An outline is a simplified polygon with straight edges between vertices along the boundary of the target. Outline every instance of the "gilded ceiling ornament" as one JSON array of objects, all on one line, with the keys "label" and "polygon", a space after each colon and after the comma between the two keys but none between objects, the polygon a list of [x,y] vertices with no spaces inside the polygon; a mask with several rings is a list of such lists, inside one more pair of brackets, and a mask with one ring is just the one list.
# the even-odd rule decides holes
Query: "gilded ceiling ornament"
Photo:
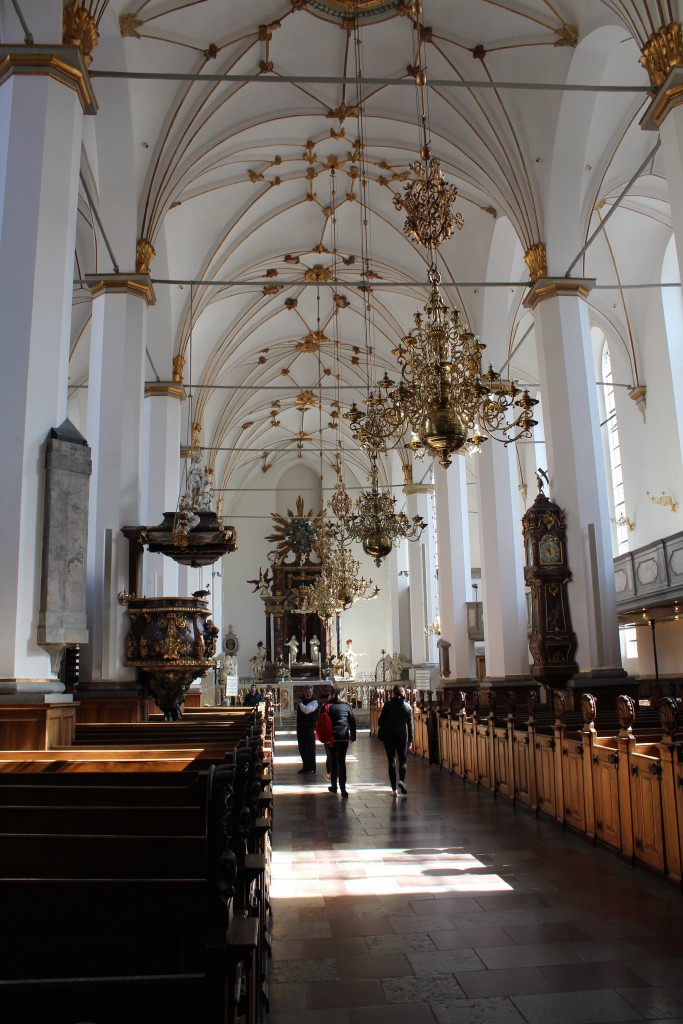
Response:
[{"label": "gilded ceiling ornament", "polygon": [[298,300],[295,298],[287,298],[284,304],[286,309],[290,310],[295,310],[298,305]]},{"label": "gilded ceiling ornament", "polygon": [[531,282],[548,277],[546,248],[544,243],[538,242],[529,247],[524,256],[525,262],[529,270]]},{"label": "gilded ceiling ornament", "polygon": [[321,344],[331,340],[322,331],[311,331],[296,344],[296,351],[300,353],[306,353],[317,352]]},{"label": "gilded ceiling ornament", "polygon": [[274,268],[268,268],[266,271],[266,278],[273,278],[278,276],[279,274],[278,270]]},{"label": "gilded ceiling ornament", "polygon": [[263,174],[252,169],[248,169],[247,172],[249,179],[252,183],[256,183],[264,180],[264,176]]},{"label": "gilded ceiling ornament", "polygon": [[284,288],[284,285],[274,285],[267,285],[262,288],[262,294],[265,296],[275,295]]},{"label": "gilded ceiling ornament", "polygon": [[63,10],[62,29],[63,33],[62,40],[65,45],[78,47],[82,55],[86,68],[90,66],[92,59],[92,52],[99,40],[99,32],[94,18],[85,8],[80,5],[79,0],[69,0]]},{"label": "gilded ceiling ornament", "polygon": [[299,408],[304,411],[314,407],[316,404],[316,396],[313,390],[309,389],[302,389],[295,399],[294,404]]},{"label": "gilded ceiling ornament", "polygon": [[203,51],[203,56],[207,59],[216,59],[218,55],[218,48],[215,43],[211,43],[208,48]]},{"label": "gilded ceiling ornament", "polygon": [[201,422],[194,422],[192,426],[192,446],[196,448],[199,444],[201,432]]},{"label": "gilded ceiling ornament", "polygon": [[310,140],[306,142],[305,147],[306,151],[303,155],[303,159],[307,162],[313,164],[317,160],[317,156],[314,150],[314,143]]},{"label": "gilded ceiling ornament", "polygon": [[561,47],[568,46],[575,48],[578,41],[578,30],[576,26],[566,23],[559,28],[555,30],[555,35],[558,37],[554,44],[555,47]]},{"label": "gilded ceiling ornament", "polygon": [[326,116],[329,119],[338,119],[341,123],[348,117],[356,117],[358,112],[356,106],[348,106],[344,101],[336,108],[330,109]]},{"label": "gilded ceiling ornament", "polygon": [[288,254],[283,257],[285,263],[297,264],[301,263],[300,262],[300,257]]},{"label": "gilded ceiling ornament", "polygon": [[331,280],[332,274],[331,269],[318,264],[317,264],[305,271],[304,278],[307,282],[325,282]]},{"label": "gilded ceiling ornament", "polygon": [[172,378],[174,382],[182,383],[183,379],[183,372],[185,364],[185,358],[179,354],[174,357],[172,365],[173,367]]},{"label": "gilded ceiling ornament", "polygon": [[141,237],[137,242],[136,247],[136,274],[150,274],[152,260],[156,256],[156,251],[151,242],[146,239]]},{"label": "gilded ceiling ornament", "polygon": [[138,29],[144,25],[144,20],[138,18],[135,13],[124,13],[119,18],[119,27],[121,38],[141,38]]},{"label": "gilded ceiling ornament", "polygon": [[683,65],[683,45],[681,24],[674,21],[652,33],[642,48],[641,55],[639,61],[645,68],[648,73],[651,85],[659,88],[665,81],[672,69]]}]

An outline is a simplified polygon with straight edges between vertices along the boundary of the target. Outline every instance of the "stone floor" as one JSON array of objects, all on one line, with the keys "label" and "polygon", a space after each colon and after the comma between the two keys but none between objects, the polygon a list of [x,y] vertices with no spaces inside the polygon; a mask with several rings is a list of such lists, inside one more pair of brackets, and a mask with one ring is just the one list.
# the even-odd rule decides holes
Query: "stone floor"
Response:
[{"label": "stone floor", "polygon": [[408,797],[391,797],[383,748],[363,730],[349,753],[349,801],[327,792],[323,758],[319,753],[317,777],[300,776],[295,733],[281,729],[276,742],[274,847],[272,876],[273,944],[269,1024],[591,1024],[597,1022],[664,1021],[683,1024],[683,898],[680,891],[524,810],[408,757]]}]

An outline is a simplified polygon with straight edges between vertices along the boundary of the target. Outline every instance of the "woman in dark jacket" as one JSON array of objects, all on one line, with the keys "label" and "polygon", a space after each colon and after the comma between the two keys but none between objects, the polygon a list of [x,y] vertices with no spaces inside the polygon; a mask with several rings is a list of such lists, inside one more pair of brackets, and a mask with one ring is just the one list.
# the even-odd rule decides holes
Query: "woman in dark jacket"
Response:
[{"label": "woman in dark jacket", "polygon": [[405,700],[405,692],[403,686],[395,685],[392,692],[392,696],[384,705],[380,714],[378,724],[378,737],[384,744],[387,756],[389,777],[393,796],[397,796],[397,784],[396,763],[398,759],[399,787],[401,792],[407,795],[407,788],[405,784],[407,753],[412,747],[413,739],[413,720],[411,707]]},{"label": "woman in dark jacket", "polygon": [[356,742],[356,724],[355,717],[351,708],[342,698],[343,691],[335,688],[328,712],[332,726],[333,742],[331,754],[331,783],[328,788],[330,792],[336,793],[338,783],[343,798],[348,798],[348,793],[346,789],[346,758],[349,742]]}]

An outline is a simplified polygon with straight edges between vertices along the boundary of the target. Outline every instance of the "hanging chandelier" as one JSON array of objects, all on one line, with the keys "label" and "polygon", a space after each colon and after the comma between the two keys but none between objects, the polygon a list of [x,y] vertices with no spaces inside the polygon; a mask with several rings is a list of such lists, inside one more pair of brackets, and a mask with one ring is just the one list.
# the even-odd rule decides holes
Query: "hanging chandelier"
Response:
[{"label": "hanging chandelier", "polygon": [[481,353],[485,347],[463,322],[457,309],[448,309],[439,292],[440,275],[433,265],[428,272],[432,288],[423,313],[415,313],[415,328],[394,350],[402,375],[401,405],[413,431],[409,446],[417,455],[424,454],[437,458],[444,468],[449,467],[453,453],[478,451],[487,436],[508,444],[531,435],[536,422],[531,415],[537,401],[513,381],[504,379],[490,365],[486,372],[481,372]]},{"label": "hanging chandelier", "polygon": [[378,567],[383,559],[390,553],[394,545],[403,540],[411,541],[418,539],[426,525],[420,516],[410,518],[403,512],[395,512],[396,499],[388,490],[379,488],[377,463],[373,461],[370,475],[371,481],[370,489],[362,491],[355,504],[353,514],[349,518],[347,527],[350,538],[360,543],[364,551],[373,558]]},{"label": "hanging chandelier", "polygon": [[396,209],[405,211],[406,217],[403,230],[406,237],[429,249],[433,249],[451,237],[455,228],[462,229],[464,222],[462,215],[453,213],[452,205],[457,197],[457,187],[444,178],[439,159],[431,155],[430,145],[425,142],[421,148],[421,159],[410,165],[414,178],[405,185],[403,195],[395,192],[393,201]]},{"label": "hanging chandelier", "polygon": [[381,452],[386,452],[395,446],[400,440],[406,428],[404,413],[401,404],[401,387],[396,391],[396,382],[385,372],[382,378],[377,381],[374,387],[371,387],[363,400],[366,408],[363,413],[355,401],[343,415],[350,422],[350,430],[357,443],[374,457]]}]

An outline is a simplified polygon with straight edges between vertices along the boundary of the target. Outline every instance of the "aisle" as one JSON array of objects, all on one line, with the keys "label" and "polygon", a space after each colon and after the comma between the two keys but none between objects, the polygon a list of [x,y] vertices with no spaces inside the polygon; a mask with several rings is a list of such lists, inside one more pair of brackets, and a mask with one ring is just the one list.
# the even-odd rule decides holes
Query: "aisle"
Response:
[{"label": "aisle", "polygon": [[299,765],[295,733],[279,731],[276,740],[275,826],[272,869],[273,951],[270,1024],[584,1024],[649,1020],[683,1024],[683,898],[679,890],[632,868],[550,823],[408,757],[408,797],[391,798],[382,745],[362,731],[349,759],[349,801],[328,793],[321,753],[316,778],[297,776]]}]

